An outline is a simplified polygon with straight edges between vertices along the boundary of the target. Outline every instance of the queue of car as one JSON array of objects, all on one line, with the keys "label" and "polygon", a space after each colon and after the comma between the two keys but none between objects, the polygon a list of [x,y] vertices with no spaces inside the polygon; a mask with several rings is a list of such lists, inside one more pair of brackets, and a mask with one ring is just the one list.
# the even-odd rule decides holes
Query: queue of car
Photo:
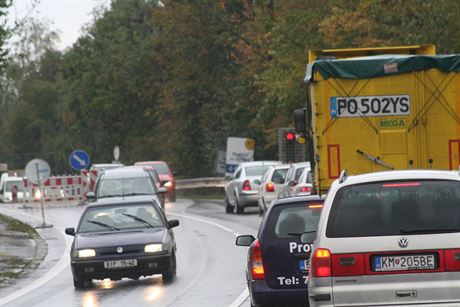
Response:
[{"label": "queue of car", "polygon": [[264,214],[274,200],[299,195],[311,195],[313,188],[313,183],[310,164],[309,162],[304,162],[289,164],[283,164],[278,161],[256,161],[241,163],[235,171],[232,176],[227,178],[228,180],[225,190],[225,196],[224,203],[226,213],[232,213],[236,210],[237,215],[244,213],[244,208],[257,206],[260,215]]},{"label": "queue of car", "polygon": [[[178,220],[167,220],[164,211],[165,196],[168,191],[173,192],[175,198],[175,185],[169,184],[173,174],[166,179],[160,175],[153,165],[158,163],[150,162],[129,166],[125,166],[121,164],[95,164],[92,169],[98,171],[98,176],[94,190],[86,194],[89,204],[83,213],[78,224],[77,228],[66,228],[65,233],[74,237],[70,256],[74,287],[78,289],[89,287],[94,279],[104,279],[119,280],[125,277],[133,279],[156,274],[162,274],[164,282],[171,282],[176,274],[176,245],[172,229],[180,224]],[[163,166],[163,162],[157,164]]]},{"label": "queue of car", "polygon": [[[252,306],[267,306],[301,305],[322,307],[345,306],[460,306],[460,251],[459,247],[460,223],[460,173],[444,171],[391,171],[349,176],[344,171],[332,184],[327,196],[310,195],[313,189],[310,163],[283,164],[277,161],[258,161],[240,164],[225,189],[225,212],[243,213],[246,207],[257,206],[264,214],[257,236],[241,235],[236,238],[236,245],[249,247],[246,268],[246,279]],[[171,229],[179,224],[177,220],[167,221],[158,195],[167,191],[164,187],[158,187],[150,170],[145,166],[133,166],[104,171],[99,178],[96,188],[97,201],[87,207],[81,218],[77,229],[66,229],[67,234],[75,236],[70,255],[75,288],[86,287],[92,279],[110,278],[115,280],[125,277],[133,278],[162,273],[165,283],[174,279],[176,267],[174,234]],[[131,182],[141,177],[149,182],[149,193],[127,190],[141,184]],[[114,187],[107,188],[116,177],[121,178],[121,192]],[[133,173],[145,175],[136,177]]]}]

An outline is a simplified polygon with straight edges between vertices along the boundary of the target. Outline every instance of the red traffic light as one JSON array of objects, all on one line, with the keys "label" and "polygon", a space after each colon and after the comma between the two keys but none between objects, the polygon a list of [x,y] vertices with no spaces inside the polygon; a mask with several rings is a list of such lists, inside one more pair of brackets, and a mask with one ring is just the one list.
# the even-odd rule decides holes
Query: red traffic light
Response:
[{"label": "red traffic light", "polygon": [[285,140],[290,142],[294,141],[296,137],[295,138],[295,133],[290,131],[288,132],[286,132],[285,135]]}]

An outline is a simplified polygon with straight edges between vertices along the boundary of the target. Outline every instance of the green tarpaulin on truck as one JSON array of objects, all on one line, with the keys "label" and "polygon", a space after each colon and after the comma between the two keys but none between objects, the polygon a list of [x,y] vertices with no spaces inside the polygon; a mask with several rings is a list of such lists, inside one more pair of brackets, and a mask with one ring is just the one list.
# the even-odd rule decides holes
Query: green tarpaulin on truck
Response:
[{"label": "green tarpaulin on truck", "polygon": [[348,59],[334,60],[318,60],[308,65],[305,80],[307,82],[313,81],[314,72],[319,72],[324,79],[334,78],[353,79],[365,79],[384,76],[401,74],[430,69],[438,69],[445,72],[460,72],[460,55],[453,55],[430,56],[412,55],[384,55],[372,56]]}]

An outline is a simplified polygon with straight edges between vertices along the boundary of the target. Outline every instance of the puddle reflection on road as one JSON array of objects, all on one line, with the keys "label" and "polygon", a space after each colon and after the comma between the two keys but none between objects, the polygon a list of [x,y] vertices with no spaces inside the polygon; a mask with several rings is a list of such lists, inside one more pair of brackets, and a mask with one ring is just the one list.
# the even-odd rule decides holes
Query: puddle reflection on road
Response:
[{"label": "puddle reflection on road", "polygon": [[154,285],[146,288],[144,292],[144,300],[150,303],[160,298],[164,292],[164,290],[163,286],[155,285]]},{"label": "puddle reflection on road", "polygon": [[89,291],[91,292],[85,292],[82,299],[82,307],[95,307],[99,306],[96,295],[93,291]]}]

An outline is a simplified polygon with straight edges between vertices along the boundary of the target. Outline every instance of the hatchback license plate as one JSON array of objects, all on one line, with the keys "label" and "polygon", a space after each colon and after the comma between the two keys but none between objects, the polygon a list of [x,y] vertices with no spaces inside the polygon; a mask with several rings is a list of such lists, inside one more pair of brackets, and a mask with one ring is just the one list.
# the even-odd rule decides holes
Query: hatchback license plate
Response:
[{"label": "hatchback license plate", "polygon": [[420,270],[431,270],[436,269],[437,265],[435,255],[431,254],[427,254],[423,255],[409,255],[387,256],[374,256],[374,271],[379,272],[397,271]]},{"label": "hatchback license plate", "polygon": [[115,269],[122,268],[133,267],[137,266],[137,259],[128,259],[124,260],[108,261],[106,261],[104,263],[104,268],[109,269]]}]

